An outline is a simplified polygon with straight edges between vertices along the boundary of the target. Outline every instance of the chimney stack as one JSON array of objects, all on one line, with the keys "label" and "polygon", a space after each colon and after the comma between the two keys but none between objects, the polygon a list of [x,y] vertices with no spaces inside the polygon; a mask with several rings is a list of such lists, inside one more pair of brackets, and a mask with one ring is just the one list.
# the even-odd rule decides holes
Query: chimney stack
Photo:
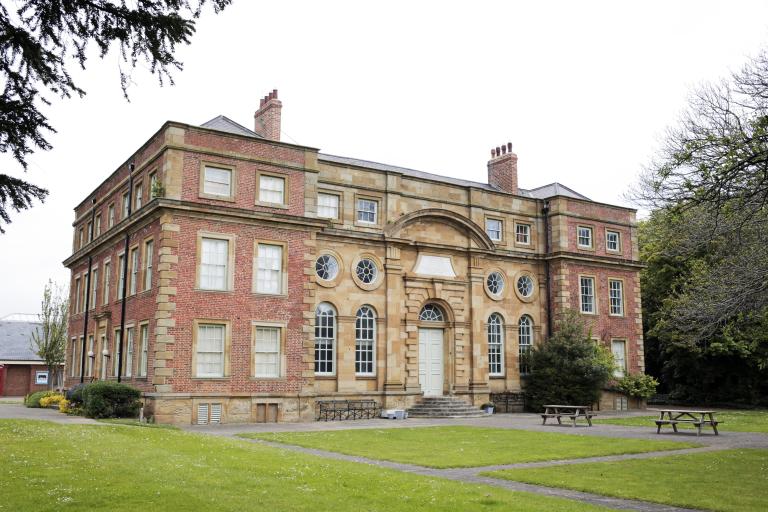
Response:
[{"label": "chimney stack", "polygon": [[275,89],[260,100],[260,104],[259,109],[254,113],[255,126],[254,131],[263,137],[270,140],[279,141],[281,132],[281,114],[282,104],[278,99],[278,91]]},{"label": "chimney stack", "polygon": [[488,180],[489,184],[503,191],[514,194],[518,194],[517,159],[517,155],[512,152],[512,143],[508,142],[507,144],[491,149],[491,159],[488,163]]}]

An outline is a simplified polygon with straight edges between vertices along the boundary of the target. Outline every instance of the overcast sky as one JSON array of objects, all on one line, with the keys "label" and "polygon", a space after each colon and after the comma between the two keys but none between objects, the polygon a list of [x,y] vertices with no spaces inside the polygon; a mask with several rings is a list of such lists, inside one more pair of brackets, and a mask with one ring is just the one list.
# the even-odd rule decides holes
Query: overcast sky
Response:
[{"label": "overcast sky", "polygon": [[[319,148],[323,152],[366,159],[483,182],[491,148],[511,140],[518,157],[520,187],[530,188],[558,181],[600,202],[628,205],[623,196],[683,108],[692,87],[734,71],[768,42],[768,1],[555,2],[320,2],[236,0],[218,17],[206,8],[191,45],[177,52],[186,68],[175,76],[175,86],[160,87],[144,66],[135,72],[128,104],[120,91],[117,56],[89,61],[87,70],[74,75],[88,94],[82,99],[56,100],[45,111],[58,132],[49,138],[55,149],[31,155],[26,179],[52,191],[46,203],[14,215],[0,239],[0,317],[12,313],[37,313],[44,284],[50,278],[67,285],[70,273],[60,264],[71,252],[73,208],[167,120],[200,124],[221,113],[251,128],[259,98],[275,87],[283,104],[283,140]],[[0,157],[0,169],[14,168],[8,158]]]}]

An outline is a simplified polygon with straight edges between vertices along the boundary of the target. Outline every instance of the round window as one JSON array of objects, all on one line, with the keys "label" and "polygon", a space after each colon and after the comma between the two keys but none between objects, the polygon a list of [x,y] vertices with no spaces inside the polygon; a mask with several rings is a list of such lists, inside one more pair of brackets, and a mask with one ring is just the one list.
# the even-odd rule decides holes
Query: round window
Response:
[{"label": "round window", "polygon": [[491,272],[488,276],[486,282],[487,287],[489,292],[494,295],[499,295],[503,292],[504,288],[504,280],[502,276],[499,272]]},{"label": "round window", "polygon": [[362,283],[367,284],[373,283],[376,279],[377,275],[377,266],[371,259],[365,258],[359,261],[356,266],[356,274],[358,278]]},{"label": "round window", "polygon": [[534,290],[534,286],[533,281],[531,277],[527,275],[523,275],[518,279],[517,284],[517,289],[521,296],[526,297],[532,296]]},{"label": "round window", "polygon": [[334,256],[328,254],[324,254],[317,259],[315,267],[317,276],[321,279],[328,281],[335,279],[339,271],[339,266],[338,262]]}]

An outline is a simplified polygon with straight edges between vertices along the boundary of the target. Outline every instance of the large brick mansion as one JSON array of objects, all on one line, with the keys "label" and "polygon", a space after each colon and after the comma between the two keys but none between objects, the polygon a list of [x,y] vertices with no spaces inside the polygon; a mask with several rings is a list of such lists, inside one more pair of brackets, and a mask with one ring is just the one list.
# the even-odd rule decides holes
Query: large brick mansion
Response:
[{"label": "large brick mansion", "polygon": [[167,122],[75,208],[74,252],[64,263],[73,273],[66,384],[120,377],[145,392],[146,410],[159,422],[185,423],[313,420],[316,399],[371,397],[385,407],[410,406],[424,396],[453,395],[479,406],[493,392],[521,390],[520,353],[546,339],[556,313],[566,307],[582,312],[599,342],[612,349],[618,363],[617,373],[644,371],[637,236],[634,210],[597,203],[557,183],[530,190],[518,189],[517,158],[510,143],[492,149],[487,183],[476,183],[373,162],[324,154],[316,149],[280,141],[280,103],[275,90],[261,101],[252,131],[220,115],[201,126]]}]

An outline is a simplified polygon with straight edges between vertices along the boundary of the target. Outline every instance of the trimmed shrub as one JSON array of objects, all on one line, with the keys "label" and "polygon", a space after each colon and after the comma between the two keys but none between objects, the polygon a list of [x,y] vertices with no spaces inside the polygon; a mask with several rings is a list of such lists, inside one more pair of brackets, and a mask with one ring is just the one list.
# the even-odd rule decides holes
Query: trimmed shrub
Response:
[{"label": "trimmed shrub", "polygon": [[99,381],[89,385],[82,391],[83,401],[83,409],[85,416],[92,418],[129,418],[137,415],[141,405],[139,401],[141,394],[140,390],[124,384],[110,381]]},{"label": "trimmed shrub", "polygon": [[567,309],[558,320],[555,331],[548,340],[529,351],[530,371],[525,388],[527,401],[526,406],[529,410],[539,412],[545,404],[591,405],[599,399],[601,391],[611,379],[615,364],[609,351],[595,343],[591,338],[591,334],[577,313]]},{"label": "trimmed shrub", "polygon": [[659,383],[652,376],[643,374],[637,374],[635,375],[627,375],[618,381],[616,386],[618,390],[632,397],[643,399],[647,399],[654,395],[657,387]]},{"label": "trimmed shrub", "polygon": [[82,383],[74,386],[67,391],[65,395],[66,399],[70,402],[71,407],[78,407],[83,405],[83,393],[84,389],[88,386],[88,384]]},{"label": "trimmed shrub", "polygon": [[45,397],[46,397],[58,394],[53,391],[39,391],[26,396],[24,401],[24,405],[29,408],[41,408],[40,400]]},{"label": "trimmed shrub", "polygon": [[66,400],[62,394],[51,394],[40,399],[39,404],[40,402],[40,407],[45,408],[55,404],[58,405],[61,401]]}]

